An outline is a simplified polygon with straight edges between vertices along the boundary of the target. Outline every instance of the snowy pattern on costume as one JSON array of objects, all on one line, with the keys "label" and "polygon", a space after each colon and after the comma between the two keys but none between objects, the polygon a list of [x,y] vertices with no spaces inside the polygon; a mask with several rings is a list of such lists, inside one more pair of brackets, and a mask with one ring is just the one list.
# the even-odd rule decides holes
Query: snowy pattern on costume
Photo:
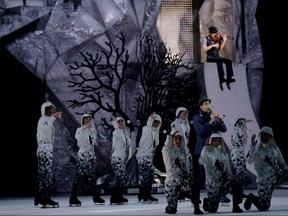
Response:
[{"label": "snowy pattern on costume", "polygon": [[[220,196],[223,196],[230,192],[231,178],[232,175],[231,170],[229,163],[229,156],[225,150],[224,146],[223,139],[221,145],[217,147],[213,147],[211,144],[211,139],[210,137],[209,145],[204,146],[199,161],[200,164],[204,165],[206,177],[207,198],[204,201],[203,210],[210,212],[216,212],[218,209]],[[212,134],[211,137],[213,136],[215,134]],[[204,207],[205,204],[205,209]]]},{"label": "snowy pattern on costume", "polygon": [[[161,125],[162,121],[161,117],[157,114],[153,114],[153,119],[150,115],[145,126],[143,127],[142,132],[141,138],[139,142],[139,148],[137,153],[136,156],[138,163],[140,173],[140,177],[141,185],[144,186],[151,187],[152,182],[154,177],[154,169],[153,160],[155,152],[156,147],[159,145],[159,132]],[[154,119],[159,121],[160,122],[158,126],[156,127],[152,127]]]},{"label": "snowy pattern on costume", "polygon": [[273,133],[272,129],[268,127],[263,127],[258,135],[259,140],[261,140],[261,132],[268,133],[273,136],[268,145],[258,141],[256,145],[251,145],[250,149],[247,155],[247,163],[254,163],[254,167],[257,173],[257,179],[256,179],[258,194],[257,202],[255,203],[258,210],[265,211],[269,209],[270,207],[273,190],[279,185],[279,176],[280,178],[284,172],[285,174],[288,170],[288,167],[283,157],[279,147],[277,145],[274,140]]},{"label": "snowy pattern on costume", "polygon": [[231,139],[232,148],[230,154],[230,155],[235,172],[235,173],[234,177],[237,179],[237,183],[239,187],[243,187],[245,182],[246,172],[246,159],[244,151],[245,146],[247,143],[248,137],[247,130],[248,130],[245,122],[246,120],[242,117],[240,116],[236,118],[236,121],[233,128]]},{"label": "snowy pattern on costume", "polygon": [[[81,185],[79,184],[83,183],[85,177],[87,177],[88,183],[91,185],[95,185],[96,181],[95,172],[95,166],[92,158],[90,160],[83,157],[79,157],[76,162],[76,167],[77,171],[75,183],[77,185]],[[86,155],[87,157],[92,156],[90,155]]]},{"label": "snowy pattern on costume", "polygon": [[[167,199],[168,207],[172,212],[177,210],[178,201],[178,197],[180,190],[189,191],[189,184],[183,182],[187,179],[189,172],[187,160],[187,153],[183,145],[183,139],[182,144],[179,148],[174,147],[172,143],[172,138],[169,134],[166,139],[165,144],[162,150],[162,153],[165,166],[167,175],[165,179],[165,195]],[[187,186],[187,188],[183,188],[183,186]]]},{"label": "snowy pattern on costume", "polygon": [[141,156],[141,160],[139,160],[138,164],[141,175],[140,176],[141,185],[144,186],[150,187],[154,177],[154,167],[152,161],[147,157],[143,156],[142,158]]},{"label": "snowy pattern on costume", "polygon": [[129,178],[129,176],[126,169],[126,164],[124,160],[122,158],[118,157],[113,157],[113,160],[111,161],[112,169],[117,180],[116,181],[115,185],[116,185],[122,188],[128,182]]},{"label": "snowy pattern on costume", "polygon": [[[193,183],[193,171],[194,173],[193,164],[193,158],[188,147],[188,145],[191,127],[190,129],[190,123],[188,119],[188,110],[184,107],[178,107],[176,110],[175,116],[176,116],[175,120],[171,123],[171,131],[179,131],[179,132],[184,140],[184,148],[186,152],[187,157],[187,161],[188,171],[189,175],[187,175],[188,180],[187,178],[186,182],[190,182],[190,188]],[[182,111],[186,111],[187,112],[186,119],[184,120],[179,117],[179,116]],[[183,187],[185,188],[186,186],[184,183]]]},{"label": "snowy pattern on costume", "polygon": [[130,137],[128,133],[125,128],[125,123],[123,129],[119,128],[117,124],[118,120],[123,120],[124,122],[124,118],[118,117],[112,122],[114,127],[112,143],[112,152],[111,163],[112,169],[117,180],[116,181],[115,185],[122,187],[128,182],[129,178],[129,176],[127,172],[126,165],[128,161],[129,152],[130,144]]},{"label": "snowy pattern on costume", "polygon": [[[39,192],[48,191],[46,190],[50,191],[52,188],[53,183],[52,176],[52,169],[53,159],[52,152],[50,151],[40,151],[37,153],[38,163],[38,190]],[[46,144],[50,146],[52,144]]]},{"label": "snowy pattern on costume", "polygon": [[41,113],[42,115],[39,120],[37,126],[37,132],[36,136],[37,140],[37,149],[36,153],[38,162],[38,191],[41,192],[50,192],[52,186],[53,180],[52,176],[53,154],[54,132],[55,129],[53,125],[53,124],[56,119],[54,116],[46,116],[45,113],[45,108],[51,106],[53,106],[53,104],[49,102],[46,102],[42,104],[41,109]]},{"label": "snowy pattern on costume", "polygon": [[[95,170],[95,162],[96,158],[94,146],[97,145],[96,138],[97,138],[97,134],[92,117],[91,115],[87,114],[83,114],[81,117],[81,127],[77,128],[75,135],[75,137],[77,141],[77,145],[79,148],[77,155],[76,167],[77,171],[76,175],[75,184],[78,185],[83,182],[86,176],[88,181],[91,186],[95,185],[96,181]],[[90,116],[91,120],[91,127],[87,127],[84,123],[84,118],[85,118]]]}]

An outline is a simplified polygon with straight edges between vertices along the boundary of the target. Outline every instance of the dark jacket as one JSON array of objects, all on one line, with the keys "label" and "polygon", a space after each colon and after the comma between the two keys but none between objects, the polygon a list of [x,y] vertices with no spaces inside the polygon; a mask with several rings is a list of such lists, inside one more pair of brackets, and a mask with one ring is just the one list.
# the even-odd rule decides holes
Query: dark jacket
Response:
[{"label": "dark jacket", "polygon": [[222,120],[215,122],[211,125],[209,124],[211,112],[207,113],[205,113],[201,111],[199,111],[199,113],[194,116],[193,117],[193,124],[195,131],[197,139],[195,148],[194,153],[194,154],[198,154],[200,155],[203,148],[208,137],[209,138],[210,137],[212,133],[222,132],[223,133],[227,131],[227,128],[225,124]]}]

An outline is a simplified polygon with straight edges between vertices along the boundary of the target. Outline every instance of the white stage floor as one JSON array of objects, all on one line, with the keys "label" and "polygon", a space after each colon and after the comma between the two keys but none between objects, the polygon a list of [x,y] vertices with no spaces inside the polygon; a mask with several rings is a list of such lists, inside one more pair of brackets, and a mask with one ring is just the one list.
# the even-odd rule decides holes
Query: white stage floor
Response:
[{"label": "white stage floor", "polygon": [[[82,202],[82,207],[69,207],[68,202],[70,196],[66,194],[62,194],[51,197],[54,200],[60,203],[60,208],[49,208],[43,209],[39,206],[34,206],[34,197],[10,197],[0,198],[0,215],[78,215],[80,216],[85,215],[167,215],[169,214],[165,213],[166,201],[164,194],[154,194],[153,196],[159,198],[159,204],[148,204],[138,203],[137,195],[125,195],[125,197],[129,199],[129,203],[124,205],[110,205],[109,200],[110,196],[102,196],[105,200],[105,205],[95,205],[92,201],[92,197],[88,196],[79,196],[79,198]],[[253,205],[250,211],[244,210],[243,203],[239,206],[245,211],[242,213],[232,213],[232,203],[228,206],[220,206],[217,213],[211,214],[204,212],[204,215],[223,215],[227,216],[244,215],[259,215],[288,216],[288,189],[284,188],[285,189],[278,189],[274,191],[270,209],[266,212],[259,212]],[[193,215],[194,208],[192,206],[190,200],[179,202],[177,215]],[[256,195],[256,190],[244,189],[246,194],[252,192]],[[206,191],[201,191],[201,200],[206,195]],[[227,197],[232,198],[229,193]]]}]

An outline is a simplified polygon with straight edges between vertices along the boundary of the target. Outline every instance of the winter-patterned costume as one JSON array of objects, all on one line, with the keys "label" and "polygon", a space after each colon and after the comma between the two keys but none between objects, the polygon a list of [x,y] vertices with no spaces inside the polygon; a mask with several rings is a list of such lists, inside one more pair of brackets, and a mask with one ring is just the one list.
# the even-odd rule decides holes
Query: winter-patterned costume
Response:
[{"label": "winter-patterned costume", "polygon": [[[128,200],[122,196],[124,187],[125,185],[129,180],[129,176],[127,172],[126,165],[128,161],[130,144],[131,139],[126,128],[124,119],[121,117],[116,117],[112,122],[114,128],[112,142],[112,152],[111,161],[112,169],[116,178],[116,180],[113,191],[110,198],[110,202],[111,204],[115,203],[120,204],[118,203],[128,202]],[[123,121],[123,128],[118,128],[118,123],[119,121]]]},{"label": "winter-patterned costume", "polygon": [[[288,174],[288,167],[284,160],[280,149],[275,142],[272,128],[264,126],[258,134],[259,142],[251,140],[252,144],[249,151],[247,155],[247,163],[254,163],[254,166],[257,173],[257,179],[256,181],[257,185],[258,197],[250,193],[247,198],[244,204],[245,209],[248,210],[251,208],[251,204],[255,205],[259,211],[265,211],[269,210],[271,203],[272,194],[275,188],[276,187],[281,184],[284,179],[287,180]],[[270,141],[266,144],[260,137],[270,135],[271,137]]]},{"label": "winter-patterned costume", "polygon": [[53,147],[55,135],[55,129],[53,124],[56,118],[52,113],[48,115],[45,111],[45,109],[51,109],[53,113],[55,106],[50,102],[44,102],[41,107],[41,116],[38,122],[37,128],[37,132],[36,137],[38,146],[36,151],[38,162],[38,192],[35,198],[35,205],[42,204],[43,206],[50,205],[58,205],[58,203],[52,200],[51,200],[50,196],[53,184],[53,178],[52,174],[53,168],[52,169],[53,163]]},{"label": "winter-patterned costume", "polygon": [[[166,208],[166,212],[174,215],[177,211],[178,201],[178,196],[180,191],[183,190],[189,191],[189,183],[186,181],[190,178],[187,158],[187,152],[184,147],[184,140],[181,139],[181,144],[179,147],[173,144],[173,138],[171,135],[167,135],[167,136],[162,152],[164,162],[167,175],[165,179],[165,195],[167,199],[168,206]],[[177,133],[173,136],[177,136],[181,137],[181,133]],[[186,185],[186,189],[182,188]]]},{"label": "winter-patterned costume", "polygon": [[[151,196],[151,192],[154,175],[154,170],[153,159],[156,147],[159,145],[159,132],[161,125],[162,121],[161,117],[157,114],[153,114],[148,119],[146,124],[143,128],[141,138],[139,144],[139,148],[136,156],[140,172],[141,185],[139,191],[138,200],[140,201],[143,199],[144,202],[155,201],[159,200]],[[154,127],[153,124],[154,121],[158,121],[159,123],[157,127]]]},{"label": "winter-patterned costume", "polygon": [[233,206],[234,204],[237,209],[236,204],[238,204],[242,203],[243,188],[245,183],[246,171],[246,159],[244,150],[247,143],[248,137],[248,131],[245,118],[241,116],[237,116],[233,129],[231,137],[231,141],[232,147],[230,153],[230,157],[232,161],[233,168],[232,170],[235,183],[234,188],[234,192],[236,196],[233,196]]},{"label": "winter-patterned costume", "polygon": [[[188,119],[188,110],[184,107],[178,107],[176,110],[175,116],[176,116],[175,120],[171,123],[171,131],[177,131],[180,133],[184,140],[183,141],[183,148],[185,149],[187,157],[187,165],[189,173],[189,178],[188,183],[190,184],[189,187],[189,191],[182,190],[181,189],[182,193],[179,198],[182,197],[186,198],[184,197],[190,198],[195,208],[196,209],[194,213],[198,213],[200,214],[202,213],[198,207],[200,203],[200,188],[197,180],[194,176],[193,158],[191,153],[188,147],[189,138],[190,134],[190,123]],[[187,113],[184,120],[181,116],[180,116],[183,111]],[[186,187],[185,185],[184,188]]]},{"label": "winter-patterned costume", "polygon": [[96,188],[96,177],[95,173],[96,157],[94,148],[97,144],[97,132],[95,128],[93,120],[91,115],[87,114],[83,114],[81,117],[81,127],[77,128],[75,135],[79,149],[77,153],[76,168],[77,170],[75,180],[72,191],[69,201],[70,205],[76,204],[77,205],[82,204],[77,198],[77,192],[78,188],[83,182],[86,177],[88,182],[91,187],[93,191],[93,203],[102,203],[106,202],[101,198],[100,199],[99,193]]},{"label": "winter-patterned costume", "polygon": [[[175,120],[171,123],[171,131],[178,131],[181,135],[184,140],[183,141],[183,148],[186,150],[188,167],[189,168],[189,172],[192,176],[193,178],[193,159],[189,149],[188,146],[190,131],[190,124],[188,120],[188,111],[186,108],[182,107],[178,107],[176,111],[176,116]],[[183,111],[187,112],[186,117],[186,119],[181,119],[181,117],[179,116],[182,111],[183,113]]]},{"label": "winter-patterned costume", "polygon": [[[213,133],[210,138],[208,145],[204,146],[199,159],[200,164],[204,165],[206,176],[206,180],[207,196],[203,200],[203,210],[213,213],[217,212],[219,204],[219,197],[225,195],[230,192],[230,187],[232,174],[229,160],[229,154],[226,152],[222,136],[218,133]],[[213,138],[219,138],[221,139],[217,146],[213,146],[211,143]]]}]

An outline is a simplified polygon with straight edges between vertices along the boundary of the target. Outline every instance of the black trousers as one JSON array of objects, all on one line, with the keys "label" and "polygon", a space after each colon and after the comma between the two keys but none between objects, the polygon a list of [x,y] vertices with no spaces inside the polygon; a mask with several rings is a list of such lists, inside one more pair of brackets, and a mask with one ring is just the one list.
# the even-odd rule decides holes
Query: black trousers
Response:
[{"label": "black trousers", "polygon": [[234,75],[232,64],[232,61],[229,59],[223,58],[219,56],[208,56],[207,58],[207,62],[215,62],[217,65],[218,75],[220,83],[222,81],[223,83],[225,79],[224,76],[225,76],[223,64],[225,64],[226,68],[226,78],[229,83],[229,81]]}]

